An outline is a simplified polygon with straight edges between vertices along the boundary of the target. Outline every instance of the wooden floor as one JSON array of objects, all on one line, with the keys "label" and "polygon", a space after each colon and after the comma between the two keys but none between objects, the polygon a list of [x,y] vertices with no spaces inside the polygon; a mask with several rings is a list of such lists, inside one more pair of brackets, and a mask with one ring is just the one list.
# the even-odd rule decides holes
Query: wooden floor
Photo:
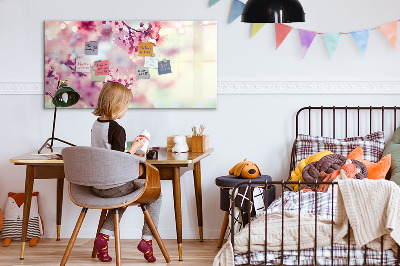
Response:
[{"label": "wooden floor", "polygon": [[[156,242],[154,240],[153,247],[157,260],[155,264],[150,264],[143,258],[143,254],[136,249],[136,247],[140,240],[121,240],[122,254],[122,265],[169,265],[169,266],[176,265],[212,265],[213,259],[219,250],[216,248],[217,244],[217,240],[204,240],[204,242],[199,242],[199,240],[183,240],[183,261],[178,261],[178,252],[176,240],[163,240],[172,261],[170,264],[166,263]],[[54,239],[40,239],[36,247],[26,247],[24,260],[19,260],[20,248],[20,242],[12,241],[9,247],[4,247],[0,246],[0,265],[60,265],[61,260],[67,246],[69,239],[63,239],[59,242]],[[109,263],[100,262],[99,260],[91,258],[91,253],[93,245],[93,240],[89,239],[77,239],[70,255],[67,265],[115,265],[114,258],[115,255],[113,239],[110,240],[109,254],[113,257],[113,262]]]}]

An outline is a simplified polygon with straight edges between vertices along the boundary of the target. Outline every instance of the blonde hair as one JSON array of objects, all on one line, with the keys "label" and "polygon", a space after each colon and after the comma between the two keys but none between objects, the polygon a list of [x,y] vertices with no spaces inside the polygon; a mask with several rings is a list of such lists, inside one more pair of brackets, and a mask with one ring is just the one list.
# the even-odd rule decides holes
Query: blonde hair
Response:
[{"label": "blonde hair", "polygon": [[120,112],[129,104],[133,97],[132,91],[125,86],[120,83],[116,82],[106,82],[103,86],[99,96],[97,106],[93,112],[94,115],[98,116],[102,116],[107,118],[111,120],[117,119]]}]

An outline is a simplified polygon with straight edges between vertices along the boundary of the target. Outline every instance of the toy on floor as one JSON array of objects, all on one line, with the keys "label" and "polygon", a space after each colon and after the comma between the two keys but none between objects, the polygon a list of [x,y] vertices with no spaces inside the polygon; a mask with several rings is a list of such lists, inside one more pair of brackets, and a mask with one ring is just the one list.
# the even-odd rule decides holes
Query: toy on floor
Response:
[{"label": "toy on floor", "polygon": [[258,166],[254,163],[250,161],[247,161],[247,157],[244,161],[237,163],[229,172],[230,175],[234,175],[238,177],[240,176],[241,177],[250,179],[257,178],[261,173]]},{"label": "toy on floor", "polygon": [[[3,246],[5,247],[9,246],[10,242],[13,240],[21,240],[22,227],[24,202],[24,193],[17,193],[9,192],[6,204],[4,210],[4,215],[3,226],[1,230],[1,234],[3,241]],[[35,246],[41,235],[43,235],[43,224],[40,217],[38,209],[38,196],[39,192],[33,192],[32,195],[31,205],[28,226],[27,239],[30,239],[29,243],[30,247]]]}]

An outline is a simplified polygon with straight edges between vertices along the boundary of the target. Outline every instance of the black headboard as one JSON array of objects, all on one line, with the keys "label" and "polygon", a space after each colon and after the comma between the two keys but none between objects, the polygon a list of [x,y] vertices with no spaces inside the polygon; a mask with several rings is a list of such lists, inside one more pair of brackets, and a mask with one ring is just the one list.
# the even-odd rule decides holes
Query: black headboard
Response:
[{"label": "black headboard", "polygon": [[[383,106],[379,107],[373,106],[366,107],[358,106],[331,106],[327,107],[321,106],[308,106],[300,109],[296,115],[296,139],[299,134],[305,134],[317,136],[327,136],[335,138],[344,138],[364,135],[375,131],[382,130],[386,138],[390,137],[399,124],[397,121],[398,116],[397,114],[400,108],[395,106],[389,107]],[[292,149],[289,177],[291,171],[296,167],[295,162],[295,142]]]}]

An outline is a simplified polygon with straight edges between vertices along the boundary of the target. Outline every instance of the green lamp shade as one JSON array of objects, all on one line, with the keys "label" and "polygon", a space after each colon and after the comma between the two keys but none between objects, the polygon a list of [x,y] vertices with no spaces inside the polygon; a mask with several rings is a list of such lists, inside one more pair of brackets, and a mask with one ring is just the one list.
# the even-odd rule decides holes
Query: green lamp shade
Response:
[{"label": "green lamp shade", "polygon": [[80,97],[80,95],[73,89],[65,84],[61,84],[56,92],[54,97],[53,98],[52,103],[57,107],[67,107],[71,106],[75,104],[79,101]]}]

